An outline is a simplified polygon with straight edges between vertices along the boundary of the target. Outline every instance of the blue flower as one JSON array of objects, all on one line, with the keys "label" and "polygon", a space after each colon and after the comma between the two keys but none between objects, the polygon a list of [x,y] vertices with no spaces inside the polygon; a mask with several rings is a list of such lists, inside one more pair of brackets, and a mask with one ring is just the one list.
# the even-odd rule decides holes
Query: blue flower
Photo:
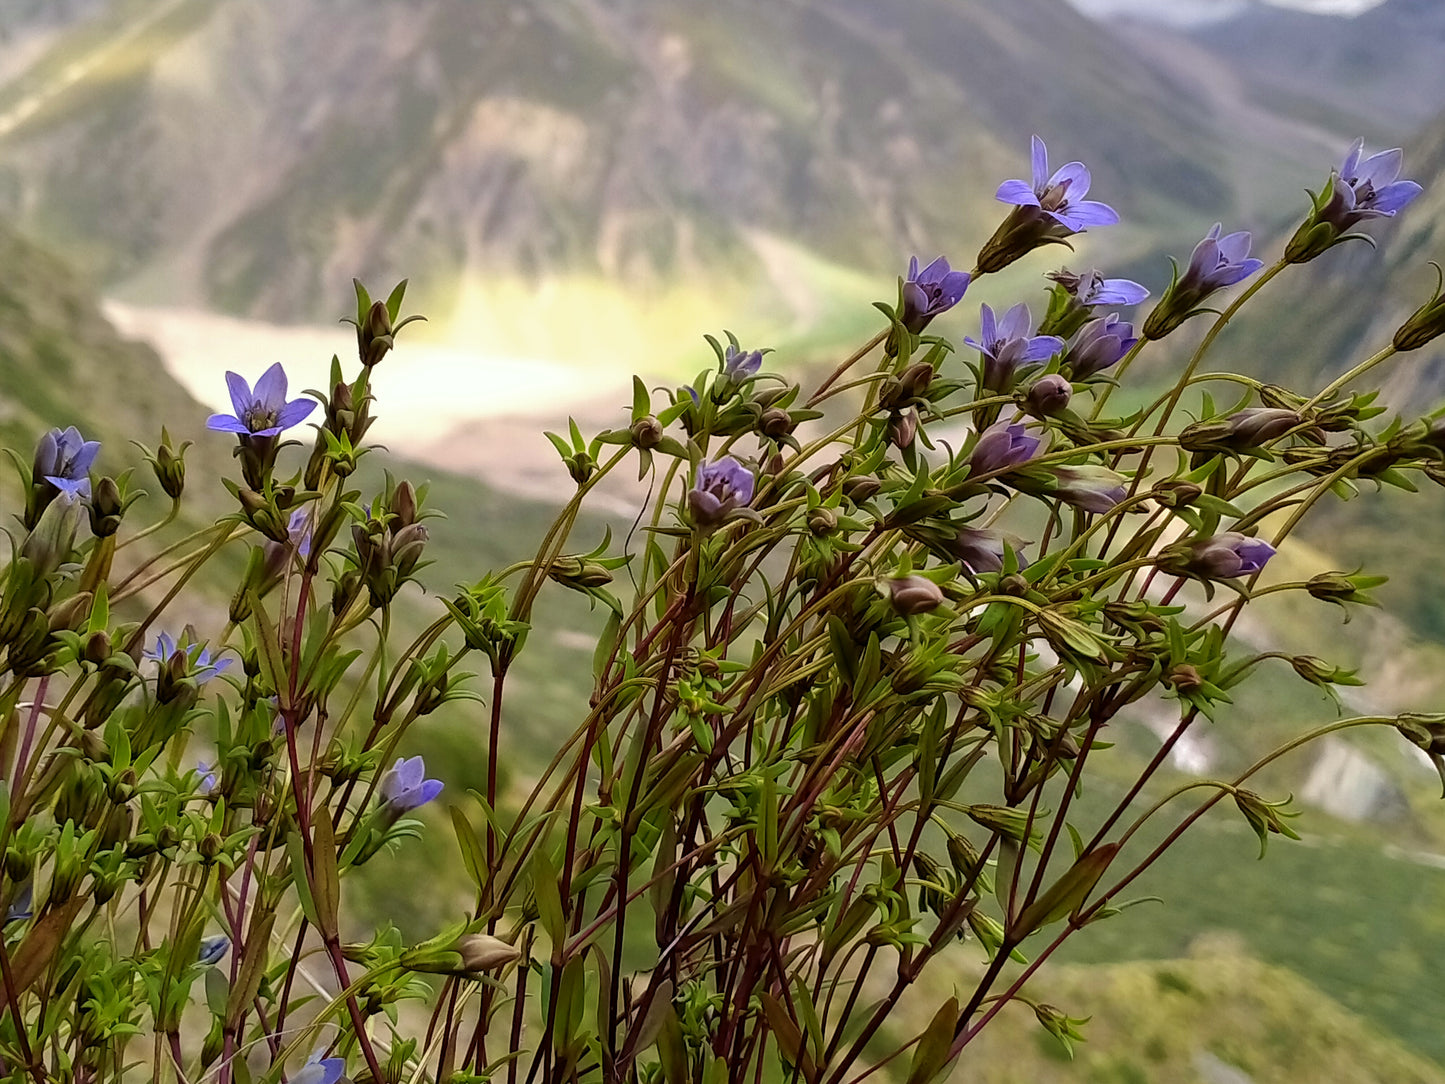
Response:
[{"label": "blue flower", "polygon": [[204,761],[198,761],[197,766],[198,780],[197,787],[202,795],[209,795],[215,790],[218,781],[213,766]]},{"label": "blue flower", "polygon": [[27,880],[14,896],[5,914],[4,925],[8,925],[13,922],[20,922],[27,921],[33,917],[33,883]]},{"label": "blue flower", "polygon": [[183,667],[197,684],[203,684],[232,666],[233,659],[217,659],[213,661],[209,649],[201,643],[179,644],[167,633],[160,632],[153,648],[143,651],[142,658],[155,661],[162,667],[166,667],[177,653],[183,656]]},{"label": "blue flower", "polygon": [[1063,287],[1079,305],[1090,307],[1106,305],[1128,306],[1137,304],[1148,298],[1150,291],[1139,283],[1122,278],[1106,279],[1098,270],[1092,270],[1076,275],[1064,269],[1044,276]]},{"label": "blue flower", "polygon": [[306,1063],[301,1070],[290,1076],[291,1084],[337,1084],[345,1068],[344,1060],[340,1058],[318,1058],[319,1050]]},{"label": "blue flower", "polygon": [[1022,207],[1034,207],[1071,233],[1081,232],[1091,226],[1105,226],[1117,223],[1120,219],[1114,209],[1103,203],[1084,199],[1091,185],[1091,175],[1087,167],[1077,161],[1067,163],[1049,176],[1046,144],[1038,135],[1032,136],[1032,183],[1016,179],[1003,182],[995,195],[999,201]]},{"label": "blue flower", "polygon": [[443,788],[443,783],[439,780],[425,778],[425,765],[421,755],[408,759],[398,759],[392,768],[382,778],[380,789],[384,803],[394,813],[406,813],[435,799]]},{"label": "blue flower", "polygon": [[1041,441],[1027,434],[1024,423],[1016,421],[999,421],[981,433],[970,455],[970,471],[971,475],[996,474],[1024,464],[1034,457],[1040,449]]},{"label": "blue flower", "polygon": [[755,480],[752,473],[732,456],[725,456],[701,467],[694,485],[687,495],[687,504],[695,525],[702,528],[711,528],[720,525],[729,513],[750,503],[754,494]]},{"label": "blue flower", "polygon": [[1177,275],[1141,328],[1146,339],[1159,339],[1170,333],[1186,320],[1202,311],[1200,307],[1215,291],[1234,285],[1258,271],[1263,265],[1262,261],[1249,257],[1251,234],[1244,230],[1220,237],[1222,224],[1216,223],[1194,249],[1187,267],[1182,275]]},{"label": "blue flower", "polygon": [[100,442],[84,440],[76,428],[72,426],[64,430],[54,428],[44,434],[37,444],[32,467],[32,479],[37,485],[43,480],[65,495],[74,498],[89,498],[91,494],[89,473],[101,447]]},{"label": "blue flower", "polygon": [[1333,198],[1330,205],[1333,215],[1324,216],[1344,230],[1361,220],[1377,217],[1392,217],[1422,193],[1422,186],[1414,181],[1397,179],[1404,163],[1401,148],[1379,152],[1362,160],[1363,142],[1361,138],[1353,143],[1333,181]]},{"label": "blue flower", "polygon": [[206,966],[217,964],[224,957],[230,946],[229,939],[222,934],[201,940],[197,958],[199,963]]},{"label": "blue flower", "polygon": [[1082,381],[1115,365],[1138,341],[1131,324],[1120,320],[1116,313],[1087,322],[1081,329],[1063,360],[1074,380]]},{"label": "blue flower", "polygon": [[758,350],[742,352],[736,344],[729,344],[725,350],[723,368],[724,375],[740,382],[756,374],[761,367],[764,351]]},{"label": "blue flower", "polygon": [[208,418],[207,427],[212,430],[254,437],[272,437],[298,424],[311,414],[317,405],[314,400],[302,399],[287,401],[287,377],[280,363],[275,363],[257,380],[254,391],[239,374],[227,371],[226,377],[235,415],[213,414]]},{"label": "blue flower", "polygon": [[971,278],[967,272],[952,270],[948,261],[942,255],[920,271],[917,256],[910,259],[908,276],[902,289],[903,309],[900,320],[906,329],[915,334],[920,333],[934,317],[950,309],[963,298]]},{"label": "blue flower", "polygon": [[1042,362],[1064,347],[1064,340],[1055,336],[1030,336],[1032,321],[1027,305],[1019,302],[998,319],[989,305],[981,305],[981,338],[977,340],[967,336],[963,340],[965,344],[979,351],[983,358],[982,388],[997,392],[1007,392],[1012,386],[1020,365]]}]

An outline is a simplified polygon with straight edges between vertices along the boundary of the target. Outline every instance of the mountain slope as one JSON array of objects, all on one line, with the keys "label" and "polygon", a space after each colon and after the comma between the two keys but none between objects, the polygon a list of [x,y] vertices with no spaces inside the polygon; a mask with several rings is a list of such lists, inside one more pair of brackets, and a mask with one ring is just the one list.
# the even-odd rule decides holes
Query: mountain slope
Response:
[{"label": "mountain slope", "polygon": [[1232,125],[1190,87],[1060,0],[884,0],[794,0],[764,7],[735,0],[562,0],[546,5],[390,1],[344,8],[319,0],[277,5],[255,0],[118,0],[62,36],[26,73],[0,89],[0,201],[39,235],[133,298],[203,305],[282,319],[324,317],[350,274],[451,283],[450,300],[474,277],[617,276],[644,293],[672,283],[761,279],[758,234],[783,237],[837,263],[891,274],[908,251],[971,253],[998,220],[992,192],[1001,179],[1026,173],[1028,136],[1035,131],[1052,141],[1056,164],[1080,156],[1094,166],[1097,192],[1144,229],[1102,238],[1118,254],[1155,247],[1161,229],[1175,241],[1270,190],[1317,153],[1316,137]]}]

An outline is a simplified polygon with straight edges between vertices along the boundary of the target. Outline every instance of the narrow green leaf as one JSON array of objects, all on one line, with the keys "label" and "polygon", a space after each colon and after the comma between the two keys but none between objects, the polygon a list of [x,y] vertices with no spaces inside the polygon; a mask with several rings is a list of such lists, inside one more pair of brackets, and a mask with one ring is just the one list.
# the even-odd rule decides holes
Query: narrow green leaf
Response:
[{"label": "narrow green leaf", "polygon": [[961,1008],[956,998],[951,998],[941,1005],[920,1037],[914,1051],[906,1084],[926,1084],[938,1077],[950,1060],[950,1050],[954,1039]]}]

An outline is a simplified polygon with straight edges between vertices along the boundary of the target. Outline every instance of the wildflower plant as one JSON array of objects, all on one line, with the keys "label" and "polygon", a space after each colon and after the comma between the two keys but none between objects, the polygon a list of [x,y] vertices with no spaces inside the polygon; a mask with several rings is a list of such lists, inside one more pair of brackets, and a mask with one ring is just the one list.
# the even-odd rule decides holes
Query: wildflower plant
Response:
[{"label": "wildflower plant", "polygon": [[[817,381],[732,338],[691,386],[660,391],[636,381],[630,412],[604,433],[549,434],[574,491],[528,559],[448,591],[419,637],[398,636],[392,612],[428,563],[427,487],[387,476],[368,493],[355,472],[374,416],[370,374],[397,345],[405,283],[378,302],[358,283],[356,375],[334,358],[327,391],[288,401],[284,372],[229,378],[235,413],[210,419],[239,457],[233,511],[193,537],[116,568],[117,548],[149,537],[125,518],[136,492],[126,479],[92,478],[100,449],[74,429],[45,433],[32,460],[13,454],[26,496],[0,590],[0,908],[0,1062],[8,1079],[77,1080],[695,1082],[779,1079],[845,1084],[882,1073],[917,1084],[940,1077],[998,1014],[1017,1006],[1066,1047],[1085,1038],[1088,1016],[1037,1000],[1028,984],[1062,944],[1127,906],[1134,884],[1189,827],[1228,798],[1259,838],[1297,836],[1295,810],[1252,789],[1262,768],[1313,739],[1355,727],[1393,728],[1445,770],[1445,715],[1369,716],[1325,721],[1237,775],[1169,788],[1168,754],[1195,729],[1230,723],[1231,690],[1271,668],[1326,690],[1359,679],[1321,658],[1256,651],[1230,635],[1255,598],[1286,592],[1350,612],[1382,579],[1313,567],[1295,581],[1274,562],[1313,507],[1346,492],[1445,477],[1445,444],[1436,421],[1385,418],[1361,379],[1445,326],[1429,300],[1399,338],[1324,386],[1287,393],[1247,373],[1197,372],[1245,301],[1295,261],[1250,259],[1248,235],[1209,232],[1138,333],[1114,309],[1144,301],[1143,285],[1056,272],[1037,334],[1024,299],[966,332],[967,360],[935,332],[977,278],[1117,215],[1085,197],[1090,174],[1077,162],[1052,173],[1036,139],[1032,178],[999,188],[1011,210],[970,272],[912,261],[876,335]],[[503,788],[499,762],[536,737],[512,667],[537,645],[538,597],[562,587],[597,603],[591,687],[572,734],[521,786]],[[469,897],[448,901],[456,921],[418,942],[356,905],[353,874],[446,823]],[[1331,184],[1348,213],[1312,204],[1308,234],[1398,212],[1410,200],[1395,157],[1361,159],[1358,147]],[[1206,308],[1223,304],[1163,396],[1126,417],[1106,413],[1137,356]],[[408,743],[467,698],[484,703],[467,785],[443,787]],[[581,514],[604,478],[637,467],[652,496],[623,543],[577,544]],[[225,623],[175,634],[185,589],[224,550],[237,555]],[[1109,738],[1138,701],[1175,713],[1172,728],[1147,763],[1130,762]],[[145,458],[175,510],[188,490],[183,454],[166,436]],[[901,1000],[930,998],[917,1028],[884,1027]],[[1079,794],[1131,771],[1100,812]],[[313,416],[309,451],[287,435]]]}]

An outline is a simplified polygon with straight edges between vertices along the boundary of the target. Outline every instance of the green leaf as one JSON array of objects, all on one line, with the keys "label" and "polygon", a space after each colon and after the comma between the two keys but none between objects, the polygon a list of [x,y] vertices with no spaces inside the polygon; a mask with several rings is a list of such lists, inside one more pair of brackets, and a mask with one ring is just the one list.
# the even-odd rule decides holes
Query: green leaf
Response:
[{"label": "green leaf", "polygon": [[540,922],[553,947],[553,959],[557,958],[565,942],[565,920],[558,872],[545,848],[539,847],[533,857],[531,870],[533,881],[533,889],[538,908]]},{"label": "green leaf", "polygon": [[336,935],[339,909],[339,875],[334,827],[328,809],[321,807],[315,811],[312,827],[313,891],[319,928],[324,935],[330,937]]},{"label": "green leaf", "polygon": [[488,873],[483,848],[470,823],[461,809],[453,805],[449,809],[455,832],[466,869],[479,892],[484,891],[488,878]]},{"label": "green leaf", "polygon": [[1013,939],[1020,940],[1036,930],[1061,919],[1080,906],[1099,881],[1119,850],[1119,843],[1104,844],[1080,858],[1051,887],[1020,914],[1011,932]]},{"label": "green leaf", "polygon": [[951,998],[942,1004],[920,1037],[914,1051],[906,1084],[927,1084],[938,1077],[951,1060],[950,1052],[959,1020],[960,1008],[957,998]]}]

